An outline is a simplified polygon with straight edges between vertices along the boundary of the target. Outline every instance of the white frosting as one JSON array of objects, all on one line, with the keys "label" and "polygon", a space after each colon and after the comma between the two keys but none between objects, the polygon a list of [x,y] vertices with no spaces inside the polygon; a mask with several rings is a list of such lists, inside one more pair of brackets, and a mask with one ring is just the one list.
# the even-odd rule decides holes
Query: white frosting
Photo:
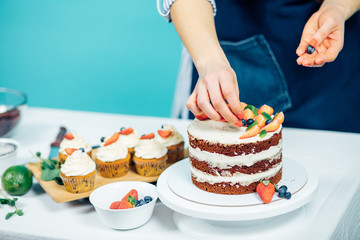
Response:
[{"label": "white frosting", "polygon": [[120,142],[128,148],[134,148],[139,142],[139,135],[134,131],[133,133],[126,135],[122,134],[121,133],[118,141]]},{"label": "white frosting", "polygon": [[102,146],[97,150],[96,155],[97,159],[98,159],[104,162],[111,162],[122,159],[125,159],[128,153],[128,148],[119,142],[115,142],[115,143],[106,146]]},{"label": "white frosting", "polygon": [[155,158],[157,159],[162,157],[167,154],[167,149],[164,145],[160,144],[157,140],[153,138],[154,139],[140,139],[140,143],[136,146],[135,147],[135,156],[140,157],[138,158],[149,159]]},{"label": "white frosting", "polygon": [[237,127],[229,123],[225,122],[218,121],[208,120],[201,121],[196,119],[190,123],[188,127],[188,133],[195,138],[204,140],[213,143],[230,144],[253,143],[259,141],[264,141],[270,138],[275,134],[280,132],[282,128],[282,124],[275,132],[268,132],[266,136],[262,138],[260,138],[259,134],[253,137],[244,139],[239,138],[246,132],[246,127]]},{"label": "white frosting", "polygon": [[227,156],[222,154],[214,153],[203,151],[198,148],[194,148],[189,145],[189,155],[195,158],[199,161],[205,161],[213,168],[217,167],[221,169],[226,169],[230,168],[234,166],[251,166],[257,162],[267,159],[273,160],[278,158],[281,153],[282,149],[282,140],[280,140],[278,145],[272,146],[268,149],[255,154],[249,154],[245,155],[245,153],[241,155],[233,156]]},{"label": "white frosting", "polygon": [[249,174],[237,173],[231,176],[214,176],[210,174],[205,173],[195,168],[191,165],[190,166],[191,172],[196,181],[201,182],[207,182],[211,184],[215,184],[223,182],[230,182],[230,186],[231,185],[239,184],[243,186],[247,186],[254,182],[260,181],[262,179],[268,179],[274,176],[278,173],[282,166],[282,163],[278,163],[280,164],[275,165],[270,169],[264,172],[262,172],[254,174]]},{"label": "white frosting", "polygon": [[167,147],[176,145],[184,141],[183,137],[173,126],[169,125],[163,124],[162,130],[168,130],[172,131],[172,133],[169,137],[165,138],[161,137],[162,136],[157,136],[157,138],[156,138],[159,142]]},{"label": "white frosting", "polygon": [[70,140],[65,138],[64,138],[60,144],[59,148],[59,152],[65,155],[68,155],[65,151],[66,148],[75,148],[79,149],[80,148],[84,148],[85,152],[90,152],[92,149],[90,145],[79,135],[77,134],[73,134],[74,138]]},{"label": "white frosting", "polygon": [[67,176],[84,176],[92,172],[96,169],[96,165],[94,161],[90,158],[86,152],[83,153],[81,150],[76,150],[69,156],[67,158],[64,164],[61,165],[61,172]]}]

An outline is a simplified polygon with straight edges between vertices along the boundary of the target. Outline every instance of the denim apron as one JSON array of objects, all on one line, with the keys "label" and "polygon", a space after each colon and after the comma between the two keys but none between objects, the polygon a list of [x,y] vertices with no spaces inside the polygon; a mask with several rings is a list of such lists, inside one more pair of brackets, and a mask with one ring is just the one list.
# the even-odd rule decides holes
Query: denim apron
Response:
[{"label": "denim apron", "polygon": [[[214,19],[220,43],[238,79],[241,101],[260,107],[263,103],[270,105],[277,111],[284,111],[285,117],[284,127],[292,127],[353,132],[360,132],[360,16],[359,11],[346,21],[344,48],[333,63],[328,63],[319,68],[313,68],[298,66],[296,62],[297,56],[295,52],[300,41],[303,29],[310,16],[319,9],[320,3],[314,0],[219,0],[216,2],[217,8],[217,14]],[[198,79],[197,71],[193,66],[191,93],[194,88]]]}]

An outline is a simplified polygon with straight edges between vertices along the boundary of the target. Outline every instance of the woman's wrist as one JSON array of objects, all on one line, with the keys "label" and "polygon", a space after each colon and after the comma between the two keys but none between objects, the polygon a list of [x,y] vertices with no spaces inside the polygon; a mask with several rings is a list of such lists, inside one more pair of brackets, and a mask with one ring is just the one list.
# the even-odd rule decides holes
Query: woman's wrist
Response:
[{"label": "woman's wrist", "polygon": [[195,66],[199,73],[199,74],[203,73],[207,71],[207,69],[215,67],[215,66],[220,67],[230,67],[230,65],[227,59],[225,54],[219,44],[219,46],[218,47],[214,47],[208,48],[212,50],[210,51],[205,51],[204,53],[200,54],[193,54],[195,55],[193,60]]},{"label": "woman's wrist", "polygon": [[359,11],[360,4],[360,0],[325,0],[321,6],[319,10],[319,12],[325,11],[326,10],[330,8],[336,8],[343,16],[345,22],[348,18],[350,18],[358,9]]}]

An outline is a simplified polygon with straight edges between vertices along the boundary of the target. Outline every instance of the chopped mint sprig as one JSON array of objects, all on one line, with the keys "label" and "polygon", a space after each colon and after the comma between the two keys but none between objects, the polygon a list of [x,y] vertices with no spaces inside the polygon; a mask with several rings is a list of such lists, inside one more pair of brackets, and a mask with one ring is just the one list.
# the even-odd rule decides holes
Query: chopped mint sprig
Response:
[{"label": "chopped mint sprig", "polygon": [[253,126],[257,125],[259,123],[256,121],[254,121],[251,125],[246,128],[246,131],[250,130]]},{"label": "chopped mint sprig", "polygon": [[267,135],[267,131],[265,129],[261,131],[259,135],[261,139],[262,138],[265,137]]},{"label": "chopped mint sprig", "polygon": [[15,210],[14,212],[10,212],[5,216],[5,220],[7,220],[13,216],[14,214],[18,214],[16,215],[20,216],[24,215],[23,210],[16,207],[16,201],[19,199],[13,197],[12,199],[8,198],[7,197],[3,195],[1,188],[0,190],[0,195],[4,198],[0,198],[0,204],[6,204],[10,206],[15,208]]}]

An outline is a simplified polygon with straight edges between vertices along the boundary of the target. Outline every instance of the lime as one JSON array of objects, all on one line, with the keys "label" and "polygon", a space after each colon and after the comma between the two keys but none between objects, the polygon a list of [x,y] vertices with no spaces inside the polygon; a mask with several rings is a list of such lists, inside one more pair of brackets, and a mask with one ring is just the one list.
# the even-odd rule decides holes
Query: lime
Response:
[{"label": "lime", "polygon": [[32,185],[33,181],[32,176],[33,176],[30,170],[26,167],[22,165],[18,165],[10,167],[3,173],[2,178],[2,186],[5,191],[9,194],[13,196],[20,196],[26,194],[30,189]]}]

